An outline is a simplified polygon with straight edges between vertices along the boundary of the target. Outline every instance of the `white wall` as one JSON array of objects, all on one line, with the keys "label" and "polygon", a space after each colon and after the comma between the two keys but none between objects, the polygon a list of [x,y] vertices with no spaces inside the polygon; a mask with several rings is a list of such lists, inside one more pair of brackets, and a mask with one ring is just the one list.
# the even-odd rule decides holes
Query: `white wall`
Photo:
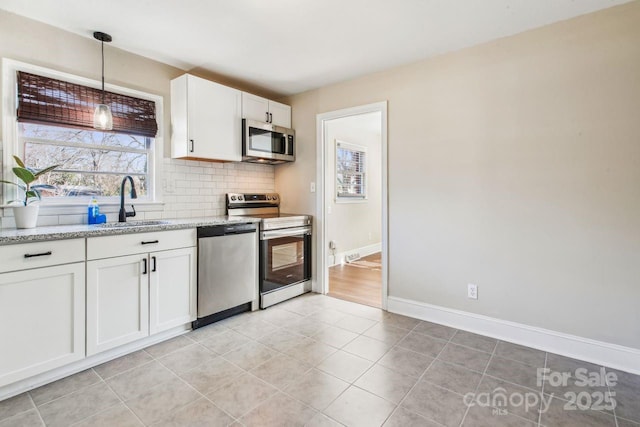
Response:
[{"label": "white wall", "polygon": [[[389,295],[640,349],[640,142],[640,48],[640,2],[633,2],[428,60],[289,97],[298,144],[297,162],[276,169],[276,184],[289,211],[316,213],[316,201],[307,186],[316,179],[316,114],[388,100],[389,220]],[[479,285],[479,300],[466,299],[467,282]]]},{"label": "white wall", "polygon": [[[379,112],[359,115],[336,119],[327,122],[326,128],[327,170],[325,187],[327,198],[327,205],[331,211],[327,218],[327,240],[336,242],[335,254],[339,254],[381,243],[381,118]],[[358,145],[366,148],[367,199],[353,202],[336,202],[335,161],[335,144],[336,140]],[[336,263],[342,261],[338,259]]]},{"label": "white wall", "polygon": [[[105,71],[107,83],[162,96],[164,107],[163,124],[160,131],[164,138],[164,157],[158,166],[162,171],[157,180],[158,197],[163,204],[156,206],[135,206],[138,213],[136,219],[183,218],[224,214],[224,193],[239,191],[275,191],[274,166],[239,163],[216,163],[170,159],[170,80],[186,72],[176,68],[108,46],[105,50]],[[100,45],[91,36],[90,31],[83,37],[22,17],[0,10],[0,58],[6,58],[84,77],[99,80],[101,71],[100,58]],[[38,225],[76,224],[86,222],[86,205],[90,202],[88,197],[79,207],[41,208]],[[0,228],[11,228],[15,226],[11,209],[0,209]],[[101,211],[106,212],[110,221],[117,220],[118,204],[101,207]],[[254,92],[253,88],[242,87],[227,79],[212,78],[223,84]],[[4,139],[0,129],[0,158],[4,145],[14,142]],[[212,77],[196,70],[192,72],[205,78]],[[257,93],[272,98],[275,94]]]}]

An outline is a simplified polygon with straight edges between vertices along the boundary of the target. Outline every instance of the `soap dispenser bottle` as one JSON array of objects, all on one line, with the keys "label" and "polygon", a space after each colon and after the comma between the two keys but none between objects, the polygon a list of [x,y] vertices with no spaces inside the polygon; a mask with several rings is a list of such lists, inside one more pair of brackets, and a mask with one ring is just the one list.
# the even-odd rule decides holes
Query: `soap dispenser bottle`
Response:
[{"label": "soap dispenser bottle", "polygon": [[97,219],[99,215],[99,206],[96,198],[92,198],[92,199],[88,206],[88,224],[95,224],[97,223]]}]

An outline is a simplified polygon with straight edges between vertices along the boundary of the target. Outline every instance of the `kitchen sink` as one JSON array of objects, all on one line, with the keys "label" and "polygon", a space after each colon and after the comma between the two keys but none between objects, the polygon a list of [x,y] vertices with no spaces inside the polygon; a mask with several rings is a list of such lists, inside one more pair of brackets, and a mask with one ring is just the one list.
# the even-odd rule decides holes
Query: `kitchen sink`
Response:
[{"label": "kitchen sink", "polygon": [[158,225],[169,224],[169,221],[157,220],[148,220],[146,221],[142,220],[140,221],[119,222],[111,223],[106,223],[96,225],[102,228],[124,228],[131,227],[150,226],[154,226]]}]

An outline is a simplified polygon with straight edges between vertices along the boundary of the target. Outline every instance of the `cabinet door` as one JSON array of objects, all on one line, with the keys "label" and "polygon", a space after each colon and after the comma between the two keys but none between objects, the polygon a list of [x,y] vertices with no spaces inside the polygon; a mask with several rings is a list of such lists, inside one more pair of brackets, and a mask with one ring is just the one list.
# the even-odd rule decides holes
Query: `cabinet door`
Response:
[{"label": "cabinet door", "polygon": [[196,247],[150,253],[150,333],[152,334],[191,322],[196,319]]},{"label": "cabinet door", "polygon": [[268,99],[244,92],[242,94],[242,118],[265,122],[269,121],[268,115],[269,109],[269,101]]},{"label": "cabinet door", "polygon": [[0,275],[0,387],[13,382],[50,370],[84,358],[85,354],[85,330],[84,326],[85,308],[85,299],[84,262],[1,274]]},{"label": "cabinet door", "polygon": [[269,112],[271,115],[272,124],[283,127],[287,128],[291,128],[291,107],[287,105],[273,101],[269,101]]},{"label": "cabinet door", "polygon": [[242,103],[240,91],[206,80],[192,76],[188,76],[188,151],[187,156],[197,158],[232,161],[240,161],[242,156],[241,134],[242,130],[241,119]]},{"label": "cabinet door", "polygon": [[103,259],[87,262],[87,355],[92,355],[136,340],[148,336],[148,278],[149,268],[146,254]]}]

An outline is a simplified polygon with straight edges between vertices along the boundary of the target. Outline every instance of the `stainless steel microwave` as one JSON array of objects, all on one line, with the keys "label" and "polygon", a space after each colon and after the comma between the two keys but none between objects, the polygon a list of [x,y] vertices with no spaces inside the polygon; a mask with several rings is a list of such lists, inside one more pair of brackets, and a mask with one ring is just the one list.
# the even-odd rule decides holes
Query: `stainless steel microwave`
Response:
[{"label": "stainless steel microwave", "polygon": [[248,162],[270,164],[275,164],[295,161],[295,131],[291,129],[281,127],[268,123],[247,119],[243,119],[242,123],[243,125],[242,139],[243,147],[243,161]]}]

